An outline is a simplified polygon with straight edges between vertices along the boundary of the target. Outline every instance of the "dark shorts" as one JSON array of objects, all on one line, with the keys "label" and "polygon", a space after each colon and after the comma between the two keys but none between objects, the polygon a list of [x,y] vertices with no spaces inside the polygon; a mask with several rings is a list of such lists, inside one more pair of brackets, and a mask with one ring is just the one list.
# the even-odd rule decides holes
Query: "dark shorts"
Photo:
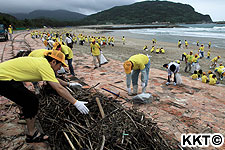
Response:
[{"label": "dark shorts", "polygon": [[38,112],[39,103],[38,99],[34,93],[29,90],[24,86],[22,82],[12,80],[10,81],[0,81],[0,95],[1,95],[9,99],[14,102],[18,105],[22,107],[23,114],[25,119],[30,118],[32,118],[36,116]]}]

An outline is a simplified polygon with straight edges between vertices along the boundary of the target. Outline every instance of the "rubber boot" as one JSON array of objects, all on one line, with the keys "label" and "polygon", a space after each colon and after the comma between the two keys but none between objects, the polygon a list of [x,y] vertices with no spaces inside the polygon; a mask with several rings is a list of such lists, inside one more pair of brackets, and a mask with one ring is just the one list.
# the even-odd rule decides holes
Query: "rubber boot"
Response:
[{"label": "rubber boot", "polygon": [[138,89],[138,85],[134,85],[133,88],[133,95],[137,95]]}]

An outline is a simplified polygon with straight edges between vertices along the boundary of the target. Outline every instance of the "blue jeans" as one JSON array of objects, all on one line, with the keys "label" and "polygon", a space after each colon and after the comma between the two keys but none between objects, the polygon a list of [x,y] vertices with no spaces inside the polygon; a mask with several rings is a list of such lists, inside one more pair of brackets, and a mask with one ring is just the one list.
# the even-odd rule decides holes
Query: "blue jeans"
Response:
[{"label": "blue jeans", "polygon": [[201,58],[204,57],[204,52],[202,51],[200,51],[201,55]]},{"label": "blue jeans", "polygon": [[136,70],[133,70],[132,75],[131,73],[132,82],[133,86],[138,85],[138,81],[139,73],[142,72],[141,75],[141,81],[145,83],[145,85],[146,87],[149,79],[149,77],[150,63],[151,65],[150,60],[149,58],[149,62],[145,65],[145,69],[144,69],[141,71],[140,69]]},{"label": "blue jeans", "polygon": [[70,72],[74,77],[75,75],[74,70],[72,64],[72,58],[67,60],[68,62]]}]

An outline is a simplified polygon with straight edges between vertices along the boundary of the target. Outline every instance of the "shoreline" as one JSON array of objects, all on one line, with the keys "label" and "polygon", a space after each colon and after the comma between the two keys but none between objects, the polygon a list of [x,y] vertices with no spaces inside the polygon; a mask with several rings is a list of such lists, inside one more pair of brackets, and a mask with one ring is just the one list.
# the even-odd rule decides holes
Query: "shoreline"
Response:
[{"label": "shoreline", "polygon": [[[123,32],[118,31],[110,32],[104,32],[104,30],[82,29],[76,29],[76,34],[83,33],[84,35],[91,36],[113,36],[115,40],[115,45],[116,46],[112,47],[108,45],[101,49],[102,50],[105,56],[109,58],[121,61],[121,66],[123,61],[127,60],[130,56],[140,53],[147,54],[151,55],[151,68],[157,68],[155,69],[165,70],[162,66],[163,64],[168,63],[175,60],[180,60],[181,56],[184,52],[188,53],[192,50],[195,55],[198,51],[198,47],[190,42],[188,49],[184,48],[181,49],[177,47],[177,43],[169,42],[164,42],[157,39],[156,48],[161,47],[165,49],[166,53],[162,54],[150,53],[150,50],[152,46],[152,38],[148,39],[144,36],[142,36],[135,34],[130,34],[126,36],[125,35],[126,40],[126,44],[124,45],[122,44],[122,40]],[[207,73],[209,70],[214,71],[214,69],[209,69],[210,61],[213,57],[221,55],[221,59],[218,62],[218,64],[223,63],[224,66],[225,64],[225,49],[218,48],[214,47],[211,48],[211,57],[210,59],[206,59],[207,55],[207,51],[209,50],[206,46],[205,49],[205,55],[206,57],[200,60],[200,65],[202,70]],[[75,46],[75,51],[79,51],[84,52],[88,54],[90,54],[90,46],[86,42],[84,46],[76,45]],[[183,76],[189,77],[193,74],[191,73],[185,73],[184,70],[185,66],[186,66],[184,61],[181,61],[181,65],[180,74]],[[149,51],[147,52],[143,50],[144,45],[148,46]],[[225,84],[225,79],[220,83]]]}]

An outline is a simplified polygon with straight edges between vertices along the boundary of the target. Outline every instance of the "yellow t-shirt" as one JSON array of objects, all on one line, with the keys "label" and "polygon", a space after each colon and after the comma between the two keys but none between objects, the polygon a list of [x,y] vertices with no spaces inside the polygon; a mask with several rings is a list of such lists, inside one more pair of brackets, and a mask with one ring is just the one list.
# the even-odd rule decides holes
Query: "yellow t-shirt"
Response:
[{"label": "yellow t-shirt", "polygon": [[199,49],[202,53],[204,51],[204,47],[200,47]]},{"label": "yellow t-shirt", "polygon": [[203,75],[202,78],[201,78],[203,83],[207,83],[206,82],[208,79],[209,78],[205,75]]},{"label": "yellow t-shirt", "polygon": [[155,47],[152,47],[151,51],[152,53],[155,49]]},{"label": "yellow t-shirt", "polygon": [[198,59],[199,58],[193,57],[192,62],[195,62],[196,63]]},{"label": "yellow t-shirt", "polygon": [[213,78],[210,78],[209,84],[211,85],[215,85],[217,80]]},{"label": "yellow t-shirt", "polygon": [[194,74],[190,77],[193,79],[197,79],[198,77],[198,75],[196,74]]},{"label": "yellow t-shirt", "polygon": [[217,72],[221,75],[223,71],[221,66],[216,68],[215,67],[215,71],[217,68]]},{"label": "yellow t-shirt", "polygon": [[163,49],[161,49],[161,53],[163,53],[164,55],[165,51],[164,49]]},{"label": "yellow t-shirt", "polygon": [[156,50],[156,53],[159,53],[160,51],[160,49],[158,47]]},{"label": "yellow t-shirt", "polygon": [[133,70],[138,70],[138,69],[142,70],[145,69],[145,65],[149,62],[149,59],[146,55],[142,54],[136,54],[138,55],[134,55],[129,58],[129,62],[130,60],[133,64]]},{"label": "yellow t-shirt", "polygon": [[28,56],[29,57],[44,57],[45,56],[44,53],[50,50],[42,49],[37,49],[39,50],[35,50],[31,52]]},{"label": "yellow t-shirt", "polygon": [[215,57],[210,61],[215,62],[217,62],[218,58],[219,57]]},{"label": "yellow t-shirt", "polygon": [[69,54],[70,55],[66,58],[68,59],[72,59],[73,57],[73,53],[70,47],[69,47],[65,45],[61,45],[61,52],[65,54],[65,55]]},{"label": "yellow t-shirt", "polygon": [[55,76],[55,73],[51,67],[47,59],[39,57],[20,57],[18,58],[12,59],[8,61],[1,63],[0,64],[0,81],[8,81],[12,80],[19,81],[26,81],[30,82],[41,81],[50,81],[59,83]]},{"label": "yellow t-shirt", "polygon": [[192,63],[192,61],[194,57],[193,55],[187,55],[186,58],[187,58],[187,62]]},{"label": "yellow t-shirt", "polygon": [[90,46],[92,51],[92,55],[95,56],[101,55],[100,54],[100,47],[98,43],[95,43],[94,46],[91,42]]},{"label": "yellow t-shirt", "polygon": [[10,27],[9,26],[8,31],[11,35],[12,33],[12,28]]}]

